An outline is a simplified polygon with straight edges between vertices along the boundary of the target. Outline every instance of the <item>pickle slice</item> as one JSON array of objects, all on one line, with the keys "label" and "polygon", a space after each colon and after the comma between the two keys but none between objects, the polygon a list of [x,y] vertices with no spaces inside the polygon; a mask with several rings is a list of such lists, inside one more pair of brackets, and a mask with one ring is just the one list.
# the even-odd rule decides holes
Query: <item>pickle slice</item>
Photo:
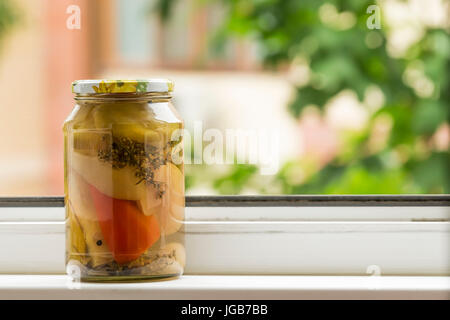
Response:
[{"label": "pickle slice", "polygon": [[110,133],[106,131],[102,132],[97,130],[93,131],[94,130],[74,130],[73,135],[73,149],[78,152],[87,155],[93,156],[97,156],[99,150],[111,143],[111,137]]},{"label": "pickle slice", "polygon": [[88,185],[81,175],[76,172],[77,171],[72,170],[70,174],[68,179],[69,193],[69,202],[74,214],[79,218],[90,220],[96,220],[97,218],[94,208],[90,193],[89,192]]},{"label": "pickle slice", "polygon": [[180,274],[185,266],[186,256],[185,249],[183,245],[175,242],[173,242],[161,247],[157,252],[156,259],[139,269],[139,271],[143,273],[164,274],[173,275]]},{"label": "pickle slice", "polygon": [[136,142],[148,144],[160,147],[164,147],[168,143],[172,141],[175,143],[181,141],[181,135],[175,130],[180,129],[181,125],[177,123],[168,124],[152,122],[138,123],[122,123],[114,123],[111,125],[113,137],[126,137]]},{"label": "pickle slice", "polygon": [[164,123],[159,125],[158,127],[154,129],[157,132],[163,137],[164,141],[169,142],[176,143],[181,141],[182,135],[180,131],[181,128],[182,130],[182,124],[180,123]]},{"label": "pickle slice", "polygon": [[137,123],[146,121],[150,121],[154,120],[153,113],[146,103],[119,102],[121,103],[106,103],[95,107],[93,114],[94,122],[96,128],[101,129],[110,128],[112,124],[123,123]]},{"label": "pickle slice", "polygon": [[96,267],[113,261],[113,257],[110,251],[102,234],[100,226],[97,220],[91,220],[87,219],[79,218],[79,222],[83,229],[88,250],[88,255],[91,259],[92,267]]},{"label": "pickle slice", "polygon": [[146,185],[144,182],[136,183],[140,181],[135,175],[135,168],[126,166],[126,167],[118,169],[114,169],[111,164],[101,161],[96,157],[87,156],[73,151],[72,158],[72,166],[86,181],[88,183],[96,187],[99,191],[108,196],[113,198],[127,200],[139,200],[148,192],[156,192],[154,187],[151,185]]},{"label": "pickle slice", "polygon": [[67,220],[67,234],[68,238],[67,240],[70,245],[70,248],[68,254],[68,261],[74,259],[84,264],[87,262],[86,259],[87,246],[85,240],[83,231],[81,227],[71,209],[69,205],[66,209],[68,213]]},{"label": "pickle slice", "polygon": [[72,128],[76,130],[77,129],[87,129],[94,128],[95,122],[94,124],[94,120],[92,116],[93,106],[90,106],[86,104],[79,104],[77,113],[76,114],[76,118],[69,122],[67,122],[67,124],[72,123]]},{"label": "pickle slice", "polygon": [[93,268],[94,267],[114,261],[112,255],[108,248],[101,231],[94,205],[90,194],[88,185],[78,173],[72,171],[69,181],[69,185],[70,205],[75,213],[73,218],[77,223],[81,231],[86,248],[84,252],[90,259]]},{"label": "pickle slice", "polygon": [[165,186],[165,192],[162,199],[159,198],[157,194],[149,192],[144,194],[138,201],[138,206],[145,215],[151,215],[156,214],[159,220],[161,229],[161,234],[168,235],[175,233],[181,228],[184,220],[184,178],[182,172],[175,166],[171,162],[155,171],[155,181],[162,182]]},{"label": "pickle slice", "polygon": [[112,132],[113,136],[118,137],[125,137],[137,142],[155,145],[160,145],[160,146],[164,145],[164,136],[159,133],[158,131],[147,128],[141,124],[131,123],[116,123],[112,125]]},{"label": "pickle slice", "polygon": [[160,214],[160,213],[162,206],[162,198],[156,190],[154,191],[156,192],[147,192],[137,201],[137,205],[139,209],[144,215],[149,216],[156,214]]}]

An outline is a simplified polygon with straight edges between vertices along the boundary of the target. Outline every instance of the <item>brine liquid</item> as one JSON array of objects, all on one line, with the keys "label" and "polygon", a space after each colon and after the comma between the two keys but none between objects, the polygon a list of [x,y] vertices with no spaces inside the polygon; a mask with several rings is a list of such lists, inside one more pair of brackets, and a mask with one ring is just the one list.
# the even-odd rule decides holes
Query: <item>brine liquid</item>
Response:
[{"label": "brine liquid", "polygon": [[75,128],[69,126],[66,130],[65,154],[66,168],[66,260],[69,273],[84,280],[120,280],[154,278],[177,276],[182,274],[185,263],[184,232],[184,182],[183,165],[174,161],[172,157],[175,144],[169,137],[170,130],[163,124],[150,129],[139,124],[121,123],[114,123],[107,129]]}]

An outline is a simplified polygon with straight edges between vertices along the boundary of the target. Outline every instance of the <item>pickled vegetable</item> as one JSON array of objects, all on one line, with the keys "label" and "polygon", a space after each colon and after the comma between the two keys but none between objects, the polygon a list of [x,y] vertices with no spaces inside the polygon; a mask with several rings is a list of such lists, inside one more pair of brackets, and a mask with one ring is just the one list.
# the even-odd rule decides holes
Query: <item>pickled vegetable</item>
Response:
[{"label": "pickled vegetable", "polygon": [[113,255],[115,261],[119,263],[125,263],[136,259],[158,240],[160,235],[159,224],[154,216],[147,216],[141,213],[135,202],[127,200],[122,200],[109,197],[101,193],[94,187],[90,185],[90,190],[93,198],[101,230],[108,246]]}]

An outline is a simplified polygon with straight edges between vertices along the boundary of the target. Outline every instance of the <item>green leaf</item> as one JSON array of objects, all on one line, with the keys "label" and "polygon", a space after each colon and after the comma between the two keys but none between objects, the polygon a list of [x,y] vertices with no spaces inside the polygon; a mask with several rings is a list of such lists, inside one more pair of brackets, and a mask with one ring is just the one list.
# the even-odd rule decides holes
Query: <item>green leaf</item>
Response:
[{"label": "green leaf", "polygon": [[256,166],[252,165],[246,165],[242,164],[233,166],[230,173],[215,180],[213,184],[214,189],[223,194],[239,194],[243,187],[258,170]]},{"label": "green leaf", "polygon": [[401,170],[389,170],[378,172],[369,171],[363,167],[357,166],[353,167],[349,167],[339,180],[336,180],[327,185],[324,191],[328,194],[393,194],[404,193],[404,187],[405,173]]},{"label": "green leaf", "polygon": [[405,144],[411,144],[415,141],[415,136],[412,130],[412,108],[406,105],[388,105],[379,110],[374,116],[375,117],[378,115],[385,113],[391,116],[393,120],[393,127],[392,127],[388,143],[389,147],[394,147],[398,145]]},{"label": "green leaf", "polygon": [[412,171],[415,183],[420,186],[425,193],[450,193],[450,172],[449,168],[450,160],[450,156],[449,152],[443,152],[439,153],[435,152],[428,158],[413,164]]},{"label": "green leaf", "polygon": [[331,98],[338,91],[330,93],[326,93],[321,90],[316,89],[310,86],[297,89],[297,93],[289,106],[289,109],[295,117],[299,117],[304,107],[310,105],[315,105],[322,108],[329,98]]},{"label": "green leaf", "polygon": [[422,100],[414,110],[412,120],[412,126],[415,132],[419,134],[425,134],[429,135],[435,132],[439,125],[445,122],[447,118],[448,112],[448,108],[442,104],[438,101],[432,100]]}]

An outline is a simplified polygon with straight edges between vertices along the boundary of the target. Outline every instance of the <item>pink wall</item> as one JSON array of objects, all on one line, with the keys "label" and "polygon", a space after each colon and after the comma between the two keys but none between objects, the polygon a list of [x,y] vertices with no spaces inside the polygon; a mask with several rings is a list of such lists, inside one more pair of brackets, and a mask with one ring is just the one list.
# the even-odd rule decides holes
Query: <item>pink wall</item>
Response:
[{"label": "pink wall", "polygon": [[[46,139],[48,154],[48,162],[47,175],[50,194],[63,194],[63,144],[62,125],[65,118],[69,115],[74,103],[70,85],[73,80],[87,78],[91,78],[90,70],[89,43],[90,39],[89,22],[90,17],[89,13],[88,0],[45,0],[46,9],[45,56],[46,97],[45,107]],[[67,7],[74,4],[79,6],[81,10],[81,29],[72,29],[66,28],[66,22],[70,15],[66,13]]]}]

